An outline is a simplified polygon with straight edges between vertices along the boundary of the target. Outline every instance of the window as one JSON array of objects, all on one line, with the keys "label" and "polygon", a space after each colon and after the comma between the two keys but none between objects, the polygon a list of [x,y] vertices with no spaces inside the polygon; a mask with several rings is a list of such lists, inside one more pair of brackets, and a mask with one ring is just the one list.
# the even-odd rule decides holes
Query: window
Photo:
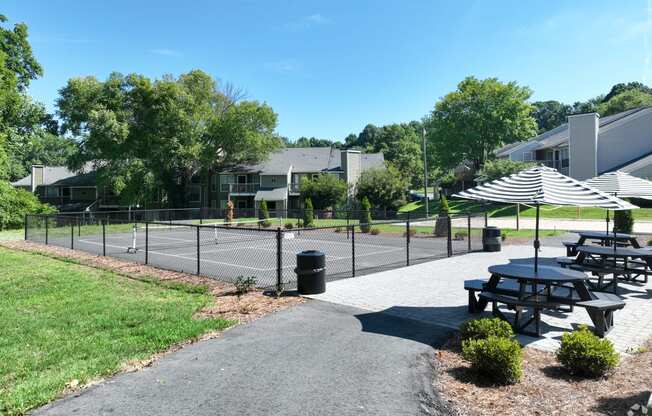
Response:
[{"label": "window", "polygon": [[523,161],[532,161],[534,160],[533,153],[534,152],[528,151],[523,153]]},{"label": "window", "polygon": [[60,196],[58,187],[47,186],[45,189],[46,193],[45,194],[46,197],[58,197]]}]

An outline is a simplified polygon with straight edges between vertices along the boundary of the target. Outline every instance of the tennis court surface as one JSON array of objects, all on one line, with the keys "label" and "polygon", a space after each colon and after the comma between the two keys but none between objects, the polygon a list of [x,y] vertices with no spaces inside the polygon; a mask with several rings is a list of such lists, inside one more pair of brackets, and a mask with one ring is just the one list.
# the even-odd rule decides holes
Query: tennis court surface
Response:
[{"label": "tennis court surface", "polygon": [[199,224],[192,221],[163,223],[159,222],[132,223],[126,222],[94,222],[68,216],[48,216],[48,219],[32,218],[27,233],[27,239],[154,266],[165,269],[204,275],[226,281],[233,281],[239,276],[254,276],[259,287],[280,287],[290,289],[296,287],[296,254],[305,250],[318,250],[326,254],[326,273],[329,280],[365,274],[481,249],[481,239],[472,232],[464,238],[436,237],[413,222],[411,233],[406,223],[383,223],[383,228],[377,235],[361,232],[359,225],[294,229],[264,228],[245,223],[229,227],[222,223]]}]

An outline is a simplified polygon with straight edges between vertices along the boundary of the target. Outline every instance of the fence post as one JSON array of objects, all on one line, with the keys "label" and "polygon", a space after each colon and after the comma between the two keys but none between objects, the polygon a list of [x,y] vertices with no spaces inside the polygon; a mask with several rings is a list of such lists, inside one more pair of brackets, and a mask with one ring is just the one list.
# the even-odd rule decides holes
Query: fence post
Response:
[{"label": "fence post", "polygon": [[24,221],[24,240],[27,241],[28,239],[28,214],[25,214]]},{"label": "fence post", "polygon": [[101,222],[102,226],[102,242],[103,256],[106,256],[106,220],[102,220]]},{"label": "fence post", "polygon": [[355,277],[356,273],[355,254],[355,225],[354,225],[352,226],[351,227],[351,237],[352,257],[352,277]]},{"label": "fence post", "polygon": [[200,273],[200,227],[196,225],[196,245],[197,257],[196,274],[199,275]]},{"label": "fence post", "polygon": [[406,224],[406,265],[409,266],[410,262],[410,230],[410,217],[408,212],[408,214]]},{"label": "fence post", "polygon": [[48,245],[49,239],[49,215],[45,215],[45,244]]},{"label": "fence post", "polygon": [[347,239],[349,239],[349,234],[350,212],[351,211],[347,210],[346,219],[346,229]]},{"label": "fence post", "polygon": [[277,293],[281,293],[283,284],[282,277],[282,245],[283,235],[281,227],[277,227],[276,237],[277,243]]},{"label": "fence post", "polygon": [[148,253],[149,249],[148,245],[149,241],[149,222],[145,222],[145,262],[146,266],[149,262],[148,261]]},{"label": "fence post", "polygon": [[78,217],[77,219],[78,231],[78,236],[81,236],[81,222]]},{"label": "fence post", "polygon": [[447,234],[447,253],[448,257],[452,256],[452,223],[451,216],[447,214],[447,223],[448,227]]},{"label": "fence post", "polygon": [[468,215],[467,222],[467,230],[468,248],[468,252],[471,252],[472,248],[471,241],[471,215],[470,213],[466,215]]},{"label": "fence post", "polygon": [[488,214],[486,210],[484,213],[484,227],[486,228],[488,225]]},{"label": "fence post", "polygon": [[70,248],[73,249],[74,249],[74,225],[75,225],[73,220],[71,219],[71,236]]}]

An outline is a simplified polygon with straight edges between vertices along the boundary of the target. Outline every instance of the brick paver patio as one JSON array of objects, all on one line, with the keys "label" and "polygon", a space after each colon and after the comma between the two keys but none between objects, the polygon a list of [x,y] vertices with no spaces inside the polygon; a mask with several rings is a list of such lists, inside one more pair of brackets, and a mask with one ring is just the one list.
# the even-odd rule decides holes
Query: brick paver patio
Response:
[{"label": "brick paver patio", "polygon": [[[328,283],[326,293],[311,297],[326,301],[423,321],[434,324],[456,328],[465,320],[475,317],[467,312],[467,293],[463,288],[463,280],[488,277],[487,266],[501,263],[530,261],[534,251],[531,246],[504,246],[501,253],[476,253],[434,261],[413,266]],[[625,309],[615,312],[615,328],[607,335],[621,353],[641,345],[647,339],[652,338],[652,281],[645,284],[620,284],[620,294],[626,301]],[[558,347],[561,334],[579,324],[592,325],[585,308],[576,308],[573,313],[545,312],[542,317],[544,337],[538,339],[519,335],[521,343],[545,350],[553,350]],[[565,255],[565,250],[560,247],[543,247],[540,256],[551,265],[555,257]]]}]

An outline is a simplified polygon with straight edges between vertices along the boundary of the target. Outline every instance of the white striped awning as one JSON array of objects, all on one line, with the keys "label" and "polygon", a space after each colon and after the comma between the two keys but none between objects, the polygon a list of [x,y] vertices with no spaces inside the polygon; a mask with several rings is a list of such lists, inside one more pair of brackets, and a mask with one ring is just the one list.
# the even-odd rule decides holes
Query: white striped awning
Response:
[{"label": "white striped awning", "polygon": [[641,178],[636,177],[624,172],[618,171],[606,173],[586,181],[585,183],[606,193],[623,198],[633,198],[652,199],[652,182]]},{"label": "white striped awning", "polygon": [[543,166],[539,166],[465,190],[454,195],[461,198],[495,202],[508,203],[566,205],[584,207],[596,207],[614,210],[633,209],[638,207],[584,183],[563,175],[554,169]]}]

